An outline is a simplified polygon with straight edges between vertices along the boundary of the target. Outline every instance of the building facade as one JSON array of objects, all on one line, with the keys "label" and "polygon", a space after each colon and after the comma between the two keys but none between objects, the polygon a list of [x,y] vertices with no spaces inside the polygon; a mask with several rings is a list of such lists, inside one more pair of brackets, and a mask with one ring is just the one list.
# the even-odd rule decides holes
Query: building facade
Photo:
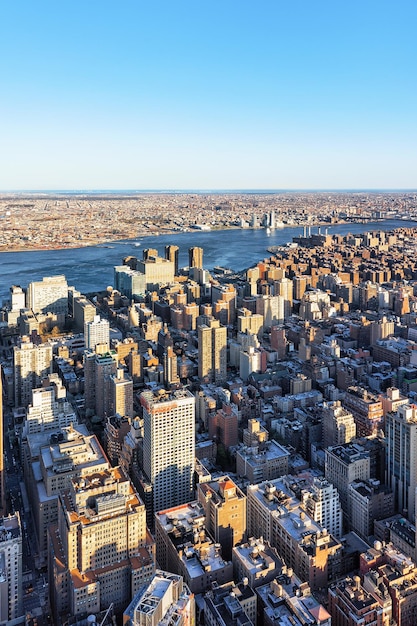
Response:
[{"label": "building facade", "polygon": [[0,518],[0,624],[7,624],[19,618],[24,619],[23,608],[22,575],[23,577],[22,560],[22,533],[19,513],[17,512],[11,515]]},{"label": "building facade", "polygon": [[39,345],[35,345],[29,341],[22,341],[20,346],[15,347],[13,353],[14,361],[13,365],[14,371],[14,401],[15,407],[26,407],[32,399],[32,390],[41,386],[42,380],[52,373],[52,365],[53,349],[51,343],[44,343]]},{"label": "building facade", "polygon": [[394,492],[396,510],[402,513],[412,521],[415,515],[415,493],[417,485],[417,405],[401,405],[395,413],[389,413],[386,417],[386,438],[387,442],[386,457],[386,482]]},{"label": "building facade", "polygon": [[171,506],[179,505],[193,500],[193,476],[195,456],[195,398],[188,390],[182,389],[171,393],[146,391],[140,395],[140,402],[143,408],[143,470],[152,486],[153,494],[153,511],[156,512]]},{"label": "building facade", "polygon": [[145,507],[130,482],[118,467],[73,478],[70,490],[60,495],[57,524],[50,524],[49,578],[51,602],[55,623],[69,615],[81,617],[107,608],[113,603],[116,614],[122,612],[142,585],[151,579],[155,570],[152,539],[147,533]]}]

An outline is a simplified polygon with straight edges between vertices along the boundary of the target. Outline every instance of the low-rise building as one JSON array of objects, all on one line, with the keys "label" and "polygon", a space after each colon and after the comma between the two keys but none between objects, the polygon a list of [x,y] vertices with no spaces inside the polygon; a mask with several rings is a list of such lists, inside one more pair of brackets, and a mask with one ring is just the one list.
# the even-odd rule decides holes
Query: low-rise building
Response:
[{"label": "low-rise building", "polygon": [[284,568],[283,573],[273,581],[256,589],[260,609],[258,612],[261,617],[261,623],[265,626],[289,625],[296,626],[331,626],[331,616],[312,594],[308,584],[302,581],[289,569]]},{"label": "low-rise building", "polygon": [[373,595],[367,591],[362,587],[360,578],[356,576],[353,579],[349,578],[343,580],[330,588],[328,594],[329,611],[332,619],[332,626],[356,626],[359,624],[371,624],[377,626],[390,626],[390,616],[388,612],[385,612]]},{"label": "low-rise building", "polygon": [[242,580],[247,579],[249,585],[254,589],[259,586],[271,581],[281,574],[283,564],[279,557],[276,550],[263,540],[252,537],[247,543],[243,543],[233,548],[232,558],[235,580]]},{"label": "low-rise building", "polygon": [[123,614],[123,626],[141,626],[145,623],[149,626],[157,626],[162,623],[172,626],[187,626],[195,623],[195,603],[194,596],[183,581],[181,576],[160,570],[156,570],[155,574],[151,581],[137,593]]},{"label": "low-rise building", "polygon": [[231,562],[223,559],[220,543],[215,543],[206,531],[206,523],[204,509],[198,501],[185,504],[155,513],[155,534],[157,557],[158,564],[164,569],[181,575],[188,586],[193,593],[203,593],[210,589],[211,584],[215,581],[220,585],[233,580],[233,567]]},{"label": "low-rise building", "polygon": [[236,585],[232,582],[220,586],[214,583],[211,590],[207,592],[204,598],[204,624],[211,626],[252,626],[256,624],[257,612],[257,601],[256,594],[246,581]]},{"label": "low-rise building", "polygon": [[290,453],[286,448],[274,440],[269,440],[258,446],[249,447],[245,446],[241,446],[236,453],[236,470],[238,475],[242,476],[246,476],[251,483],[258,483],[267,480],[273,480],[288,473],[288,464]]}]

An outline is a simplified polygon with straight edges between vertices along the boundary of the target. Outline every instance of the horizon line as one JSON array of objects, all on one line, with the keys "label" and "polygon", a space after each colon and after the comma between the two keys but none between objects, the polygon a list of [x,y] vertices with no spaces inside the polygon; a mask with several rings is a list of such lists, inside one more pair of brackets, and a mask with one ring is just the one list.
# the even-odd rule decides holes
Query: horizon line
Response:
[{"label": "horizon line", "polygon": [[150,193],[161,193],[165,194],[176,193],[212,193],[216,194],[221,193],[248,193],[252,194],[257,193],[310,192],[350,192],[417,192],[417,187],[403,188],[385,187],[387,188],[371,187],[327,188],[325,187],[309,188],[304,188],[145,188],[141,189],[131,188],[84,188],[62,189],[6,189],[0,190],[0,195],[11,194],[47,194],[58,193],[62,194],[67,193],[74,194],[121,193],[137,194]]}]

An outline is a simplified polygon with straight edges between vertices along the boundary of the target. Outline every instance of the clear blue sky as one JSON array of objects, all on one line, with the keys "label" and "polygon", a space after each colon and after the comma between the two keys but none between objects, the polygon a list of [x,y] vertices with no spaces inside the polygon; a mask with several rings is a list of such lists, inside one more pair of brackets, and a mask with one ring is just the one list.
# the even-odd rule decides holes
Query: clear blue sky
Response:
[{"label": "clear blue sky", "polygon": [[417,1],[369,0],[261,0],[161,1],[121,0],[13,1],[0,4],[0,190],[22,189],[347,188],[417,188]]}]

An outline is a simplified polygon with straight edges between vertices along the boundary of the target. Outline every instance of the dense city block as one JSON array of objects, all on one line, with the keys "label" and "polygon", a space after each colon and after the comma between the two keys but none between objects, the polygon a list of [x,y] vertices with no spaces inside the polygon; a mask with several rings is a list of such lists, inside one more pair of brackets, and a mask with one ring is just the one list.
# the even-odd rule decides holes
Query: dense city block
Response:
[{"label": "dense city block", "polygon": [[[194,228],[276,228],[296,222],[304,232],[282,246],[273,246],[258,263],[239,273],[207,271],[201,246],[188,249],[188,267],[179,267],[179,246],[167,245],[162,253],[143,245],[138,256],[127,255],[115,266],[112,286],[84,294],[51,266],[49,275],[25,285],[9,285],[9,296],[0,310],[0,342],[2,406],[0,448],[0,624],[166,624],[340,626],[362,624],[415,626],[417,620],[416,492],[417,486],[417,229],[367,230],[365,221],[417,216],[416,196],[412,194],[300,194],[273,195],[147,195],[110,199],[102,197],[2,198],[2,247],[79,246],[151,233]],[[363,219],[362,234],[329,235],[325,224]],[[71,223],[85,216],[76,235]]]}]

